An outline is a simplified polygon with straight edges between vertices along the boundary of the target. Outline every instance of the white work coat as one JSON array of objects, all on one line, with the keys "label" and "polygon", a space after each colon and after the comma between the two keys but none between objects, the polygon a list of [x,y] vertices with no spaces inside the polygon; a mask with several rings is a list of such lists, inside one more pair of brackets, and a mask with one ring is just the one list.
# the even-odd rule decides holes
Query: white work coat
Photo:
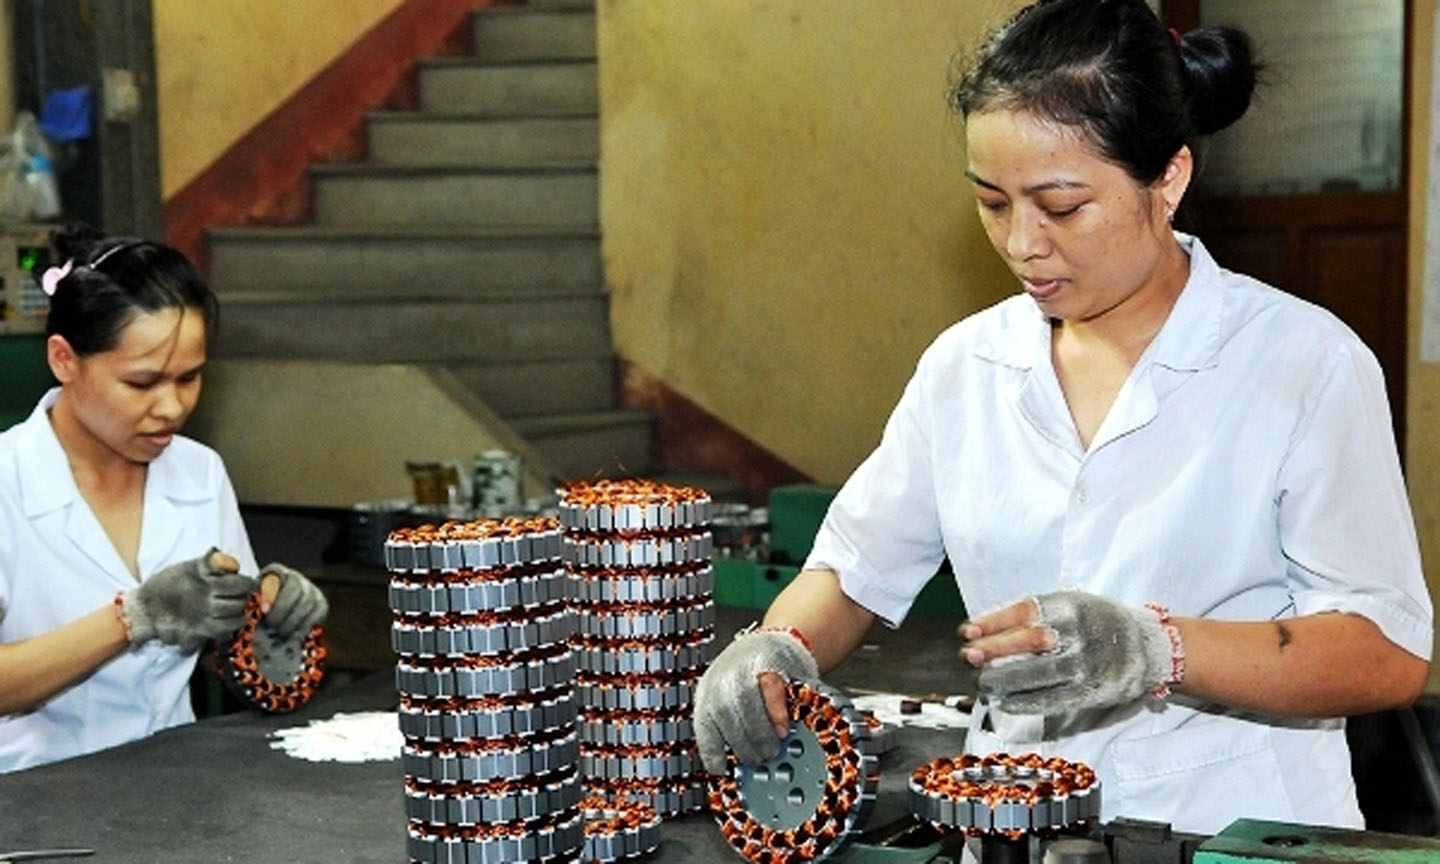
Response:
[{"label": "white work coat", "polygon": [[[0,434],[0,643],[10,643],[41,635],[112,603],[117,593],[137,584],[76,486],[65,454],[48,419],[58,391],[47,392],[28,419]],[[83,680],[26,713],[0,715],[0,773],[118,745],[194,719],[187,687],[197,656],[153,640],[117,655]],[[146,577],[169,565],[197,557],[215,546],[240,560],[241,572],[255,573],[257,568],[228,476],[218,454],[192,440],[178,436],[148,467],[137,566]]]},{"label": "white work coat", "polygon": [[[1051,325],[1028,296],[1015,296],[950,327],[924,353],[875,450],[844,485],[829,511],[805,567],[834,569],[847,596],[896,626],[946,554],[971,614],[995,610],[1033,594],[1074,587],[1132,605],[1162,603],[1178,616],[1224,619],[1274,619],[1333,610],[1363,615],[1395,643],[1422,659],[1431,656],[1432,613],[1394,443],[1381,372],[1371,352],[1334,315],[1282,292],[1218,267],[1198,240],[1178,234],[1190,256],[1191,276],[1166,322],[1135,366],[1088,448],[1082,448],[1050,358]],[[1311,721],[1254,716],[1178,696],[1042,719],[992,712],[993,733],[971,725],[969,752],[1037,752],[1090,763],[1101,779],[1104,821],[1120,816],[1169,822],[1180,830],[1214,834],[1240,816],[1348,826],[1361,826],[1342,720]]]}]

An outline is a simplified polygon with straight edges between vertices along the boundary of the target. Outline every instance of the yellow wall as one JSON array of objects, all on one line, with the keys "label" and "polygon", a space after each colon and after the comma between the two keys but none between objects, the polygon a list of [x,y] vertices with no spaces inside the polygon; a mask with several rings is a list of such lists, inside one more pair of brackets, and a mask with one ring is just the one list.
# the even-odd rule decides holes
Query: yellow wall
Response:
[{"label": "yellow wall", "polygon": [[599,5],[602,146],[601,201],[606,282],[613,293],[612,322],[617,352],[818,480],[841,482],[872,447],[921,350],[946,325],[1013,292],[1014,282],[986,242],[965,182],[961,132],[945,101],[953,56],[1020,3],[1003,0],[738,0],[662,3],[603,0]]},{"label": "yellow wall", "polygon": [[286,0],[282,2],[256,2],[252,0],[155,0],[153,6],[158,99],[162,197],[168,198],[215,160],[222,152],[313,77],[383,17],[401,4],[402,0],[344,0],[344,14],[337,14],[334,0]]},{"label": "yellow wall", "polygon": [[[1406,456],[1407,479],[1432,598],[1440,587],[1440,435],[1440,365],[1420,362],[1419,354],[1421,313],[1424,281],[1426,220],[1438,216],[1427,212],[1428,163],[1433,43],[1435,8],[1432,3],[1414,3],[1414,46],[1412,64],[1410,203],[1409,283],[1410,287],[1410,346],[1407,383]],[[1432,664],[1429,691],[1440,690],[1440,664]]]}]

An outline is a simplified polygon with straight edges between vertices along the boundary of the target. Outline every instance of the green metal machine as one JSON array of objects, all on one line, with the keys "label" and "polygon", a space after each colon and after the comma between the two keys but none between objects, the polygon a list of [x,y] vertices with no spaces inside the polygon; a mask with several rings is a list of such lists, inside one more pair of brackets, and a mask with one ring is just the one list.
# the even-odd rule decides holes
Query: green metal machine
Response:
[{"label": "green metal machine", "polygon": [[[769,542],[752,557],[715,557],[715,601],[720,605],[759,609],[765,609],[795,576],[809,553],[821,523],[837,490],[832,487],[802,484],[774,488],[768,499],[769,523]],[[964,619],[965,610],[947,563],[922,591],[913,606],[913,614]]]},{"label": "green metal machine", "polygon": [[1293,861],[1311,864],[1359,864],[1364,861],[1379,864],[1433,864],[1440,861],[1440,839],[1245,819],[1233,823],[1219,834],[1203,842],[1196,851],[1192,864],[1288,864]]}]

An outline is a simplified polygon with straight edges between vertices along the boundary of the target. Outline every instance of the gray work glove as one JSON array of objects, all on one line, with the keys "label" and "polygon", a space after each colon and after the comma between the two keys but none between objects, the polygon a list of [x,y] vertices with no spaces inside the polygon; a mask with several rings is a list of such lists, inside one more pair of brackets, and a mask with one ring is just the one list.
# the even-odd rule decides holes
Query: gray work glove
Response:
[{"label": "gray work glove", "polygon": [[780,739],[767,713],[758,682],[761,673],[772,672],[791,680],[811,681],[819,676],[816,660],[796,637],[784,632],[760,630],[741,633],[712,663],[699,682],[694,698],[694,721],[699,751],[704,768],[713,775],[727,774],[726,751],[727,743],[741,764],[754,764],[776,756]]},{"label": "gray work glove", "polygon": [[1011,713],[1050,715],[1129,703],[1170,682],[1173,669],[1171,641],[1157,613],[1149,609],[1128,607],[1102,597],[1078,591],[1062,591],[1034,597],[1038,614],[1033,626],[1050,628],[1055,635],[1055,649],[1045,653],[1002,657],[985,665],[979,676],[980,691],[998,699],[1000,709]]},{"label": "gray work glove", "polygon": [[262,620],[283,639],[288,639],[296,633],[308,633],[311,628],[325,619],[328,612],[328,603],[319,588],[299,571],[279,563],[271,563],[262,568],[260,577],[262,581],[267,574],[273,574],[281,578],[280,588],[270,609]]},{"label": "gray work glove", "polygon": [[137,645],[153,639],[176,645],[184,652],[195,651],[210,641],[231,635],[244,624],[244,609],[257,584],[252,577],[241,575],[221,565],[222,554],[213,549],[206,555],[170,566],[153,574],[138,586],[120,594],[120,614],[126,625],[128,640]]}]

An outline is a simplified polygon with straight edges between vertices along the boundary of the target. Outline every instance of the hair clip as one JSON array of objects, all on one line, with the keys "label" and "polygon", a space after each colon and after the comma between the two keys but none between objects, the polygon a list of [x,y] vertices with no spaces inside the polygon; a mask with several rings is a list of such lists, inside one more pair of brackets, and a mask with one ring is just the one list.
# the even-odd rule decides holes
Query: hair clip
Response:
[{"label": "hair clip", "polygon": [[60,281],[70,274],[73,268],[73,259],[66,261],[64,265],[59,267],[51,266],[44,271],[41,278],[41,288],[47,296],[54,297]]}]

